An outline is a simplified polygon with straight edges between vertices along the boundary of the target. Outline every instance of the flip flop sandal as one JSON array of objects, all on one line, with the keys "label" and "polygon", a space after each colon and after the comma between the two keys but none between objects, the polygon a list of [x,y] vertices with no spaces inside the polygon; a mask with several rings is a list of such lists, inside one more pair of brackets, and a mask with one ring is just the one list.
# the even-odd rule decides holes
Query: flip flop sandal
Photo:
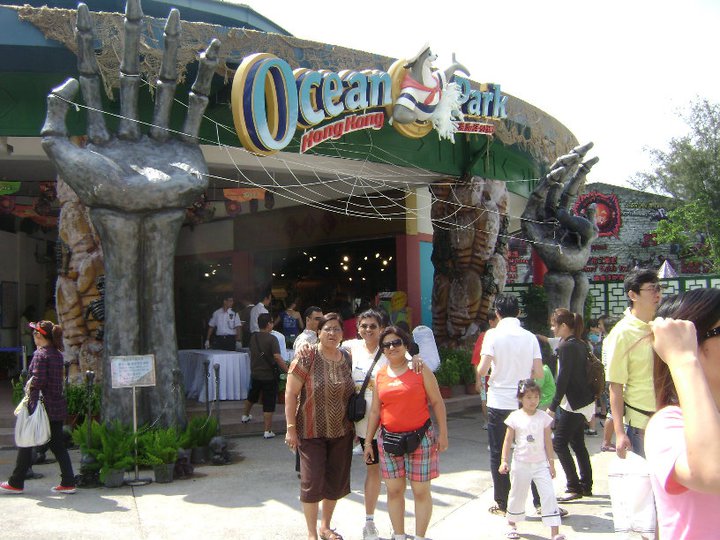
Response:
[{"label": "flip flop sandal", "polygon": [[320,533],[319,537],[320,537],[321,540],[343,540],[343,537],[333,529],[332,529],[324,532],[325,533]]},{"label": "flip flop sandal", "polygon": [[516,528],[510,528],[505,535],[507,539],[511,540],[515,540],[520,539],[520,535],[518,533]]}]

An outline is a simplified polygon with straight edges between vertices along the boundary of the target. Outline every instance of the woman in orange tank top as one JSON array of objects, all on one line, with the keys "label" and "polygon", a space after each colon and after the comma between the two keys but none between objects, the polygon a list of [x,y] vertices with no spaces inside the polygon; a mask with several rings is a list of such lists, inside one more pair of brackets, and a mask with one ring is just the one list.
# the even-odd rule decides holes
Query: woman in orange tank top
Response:
[{"label": "woman in orange tank top", "polygon": [[[439,475],[439,454],[448,448],[447,420],[445,407],[434,374],[424,365],[420,374],[408,368],[406,355],[410,341],[408,334],[398,327],[389,326],[380,335],[380,345],[389,363],[377,372],[372,405],[368,414],[368,424],[364,452],[366,460],[374,459],[374,451],[370,442],[379,426],[383,428],[378,439],[381,471],[387,487],[388,509],[394,532],[393,540],[405,539],[404,517],[406,481],[410,480],[415,506],[415,540],[424,540],[432,513],[432,500],[430,490],[430,481]],[[393,455],[383,449],[383,432],[399,433],[412,431],[422,432],[420,443],[414,450],[403,455]],[[431,420],[428,404],[432,408],[437,426],[437,434]]]}]

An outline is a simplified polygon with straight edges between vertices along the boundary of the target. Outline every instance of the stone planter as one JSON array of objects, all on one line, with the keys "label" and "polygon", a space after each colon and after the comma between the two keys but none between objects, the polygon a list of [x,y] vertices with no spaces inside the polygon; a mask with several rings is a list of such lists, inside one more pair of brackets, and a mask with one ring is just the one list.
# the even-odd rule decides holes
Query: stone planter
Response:
[{"label": "stone planter", "polygon": [[448,386],[439,386],[440,393],[443,398],[446,399],[450,398],[453,396],[452,387]]},{"label": "stone planter", "polygon": [[475,383],[466,383],[465,386],[465,393],[469,395],[478,395],[479,393],[476,388],[476,387]]},{"label": "stone planter", "polygon": [[114,488],[121,487],[124,482],[125,470],[112,469],[108,471],[105,477],[104,486],[110,488]]},{"label": "stone planter", "polygon": [[171,463],[167,464],[153,465],[153,470],[156,483],[169,483],[173,481],[174,471],[175,463]]}]

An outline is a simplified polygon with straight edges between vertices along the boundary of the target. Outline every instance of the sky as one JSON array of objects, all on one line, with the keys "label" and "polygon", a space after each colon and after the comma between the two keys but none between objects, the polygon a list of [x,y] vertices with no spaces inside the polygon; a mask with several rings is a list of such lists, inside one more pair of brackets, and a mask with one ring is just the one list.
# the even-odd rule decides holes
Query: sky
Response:
[{"label": "sky", "polygon": [[451,63],[452,53],[469,69],[472,81],[500,83],[503,91],[542,109],[572,130],[581,144],[591,141],[596,144],[590,154],[601,158],[586,181],[625,185],[635,173],[652,169],[647,148],[666,149],[669,139],[687,134],[687,126],[680,116],[697,97],[720,103],[720,70],[713,58],[717,50],[717,32],[720,25],[720,0],[651,1],[643,0],[501,0],[446,0],[413,3],[394,0],[331,0],[243,0],[248,5],[295,36],[399,58],[412,58],[426,41],[438,56],[434,66],[442,70]]}]

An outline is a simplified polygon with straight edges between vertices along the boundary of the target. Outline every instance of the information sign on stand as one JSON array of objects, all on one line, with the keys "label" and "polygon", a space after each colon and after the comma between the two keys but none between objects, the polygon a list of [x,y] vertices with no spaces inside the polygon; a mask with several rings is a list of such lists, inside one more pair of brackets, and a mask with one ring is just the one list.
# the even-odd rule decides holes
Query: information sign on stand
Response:
[{"label": "information sign on stand", "polygon": [[111,357],[111,372],[112,388],[148,387],[156,385],[154,355],[117,356]]},{"label": "information sign on stand", "polygon": [[113,389],[124,388],[132,388],[133,396],[133,424],[135,444],[135,478],[125,483],[132,486],[139,486],[151,483],[150,479],[139,478],[139,473],[137,455],[137,411],[136,388],[156,386],[155,369],[155,359],[153,354],[147,355],[113,356],[110,358],[111,364],[111,383]]}]

